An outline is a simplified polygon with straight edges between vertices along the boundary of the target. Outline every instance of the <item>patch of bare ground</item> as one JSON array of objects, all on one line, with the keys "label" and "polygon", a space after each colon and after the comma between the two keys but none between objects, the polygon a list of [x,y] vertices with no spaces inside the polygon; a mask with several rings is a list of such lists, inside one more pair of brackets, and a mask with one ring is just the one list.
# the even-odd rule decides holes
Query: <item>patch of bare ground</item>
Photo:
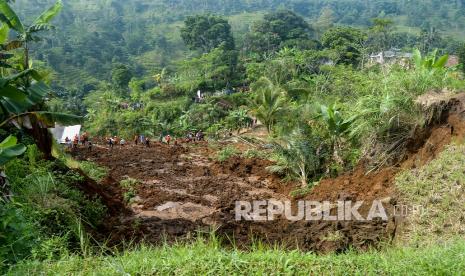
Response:
[{"label": "patch of bare ground", "polygon": [[214,161],[214,151],[205,143],[194,145],[178,145],[172,146],[156,143],[149,148],[133,145],[108,149],[103,146],[97,147],[91,152],[82,150],[76,153],[76,158],[95,162],[100,165],[109,168],[109,174],[100,186],[112,192],[115,198],[121,199],[124,191],[119,184],[121,180],[129,178],[137,179],[139,183],[136,187],[136,196],[128,206],[132,214],[121,213],[109,219],[103,232],[115,242],[133,239],[154,243],[183,239],[187,239],[198,230],[203,231],[216,230],[218,234],[240,247],[250,245],[252,239],[258,239],[273,244],[280,244],[292,248],[322,252],[334,251],[339,252],[351,247],[362,249],[378,245],[380,241],[388,241],[395,237],[398,221],[393,215],[394,205],[398,202],[394,179],[399,170],[420,166],[435,158],[452,139],[465,137],[465,126],[463,114],[463,95],[448,98],[444,118],[413,139],[407,155],[396,166],[383,168],[378,171],[367,174],[363,163],[353,171],[334,179],[324,179],[307,195],[302,199],[334,202],[338,200],[365,201],[361,214],[365,216],[373,200],[381,200],[388,213],[388,221],[377,220],[371,221],[290,221],[280,217],[268,222],[245,221],[235,221],[235,201],[269,200],[271,199],[292,201],[297,206],[297,199],[289,197],[289,191],[298,186],[296,183],[284,183],[279,176],[269,173],[266,169],[271,163],[265,160],[234,157],[221,163]]}]

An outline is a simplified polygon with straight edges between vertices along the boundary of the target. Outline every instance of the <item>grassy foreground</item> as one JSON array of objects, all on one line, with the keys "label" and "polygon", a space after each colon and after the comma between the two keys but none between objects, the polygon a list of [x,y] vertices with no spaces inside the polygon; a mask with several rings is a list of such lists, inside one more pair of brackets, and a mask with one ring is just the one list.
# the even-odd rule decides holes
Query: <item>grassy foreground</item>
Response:
[{"label": "grassy foreground", "polygon": [[404,233],[402,233],[402,241],[421,246],[431,242],[436,242],[439,240],[446,240],[456,236],[463,236],[465,232],[465,172],[464,168],[465,160],[465,144],[453,143],[446,148],[437,158],[421,168],[411,170],[403,173],[397,177],[396,184],[401,197],[405,203],[414,206],[422,206],[423,211],[416,215],[411,215],[406,225],[404,225]]},{"label": "grassy foreground", "polygon": [[41,262],[35,261],[22,263],[14,267],[9,271],[9,275],[72,275],[158,275],[162,274],[181,275],[211,275],[268,274],[307,275],[311,274],[336,275],[358,274],[363,275],[459,275],[465,272],[465,240],[457,240],[451,243],[420,248],[391,248],[381,251],[375,251],[363,253],[350,252],[339,255],[334,254],[321,256],[310,253],[304,253],[297,251],[285,251],[277,249],[267,249],[258,247],[248,252],[224,249],[214,242],[205,242],[200,240],[192,244],[157,247],[143,247],[114,256],[90,256],[85,258],[77,256],[68,256],[56,261],[49,261]]}]

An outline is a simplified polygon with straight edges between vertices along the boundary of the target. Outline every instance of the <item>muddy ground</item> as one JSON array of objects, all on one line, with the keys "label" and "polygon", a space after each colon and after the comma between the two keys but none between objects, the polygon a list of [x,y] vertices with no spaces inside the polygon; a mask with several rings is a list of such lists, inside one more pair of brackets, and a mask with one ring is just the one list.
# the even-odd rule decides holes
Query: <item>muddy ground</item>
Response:
[{"label": "muddy ground", "polygon": [[[333,179],[322,180],[308,195],[298,198],[290,197],[290,192],[298,187],[296,183],[284,182],[279,176],[269,173],[266,169],[271,163],[265,160],[234,157],[222,163],[216,161],[214,151],[205,143],[170,146],[158,143],[149,148],[131,145],[109,149],[104,145],[96,145],[91,153],[83,149],[74,154],[77,159],[92,161],[109,169],[109,173],[99,186],[111,196],[114,209],[101,234],[115,242],[126,240],[143,241],[156,244],[160,242],[188,239],[199,231],[207,233],[213,229],[224,240],[240,247],[246,247],[254,240],[317,252],[342,251],[351,247],[362,249],[377,245],[384,241],[388,242],[395,237],[400,218],[393,215],[394,207],[398,202],[394,185],[394,177],[400,170],[420,166],[432,159],[449,143],[454,139],[464,139],[465,127],[462,107],[451,110],[441,122],[421,135],[421,141],[416,141],[405,158],[395,166],[383,168],[367,175],[365,167],[361,165],[354,171]],[[235,221],[235,201],[271,200],[292,201],[297,206],[296,200],[326,200],[334,202],[338,200],[364,201],[362,216],[366,214],[373,200],[381,200],[388,214],[388,220],[360,221],[291,221],[281,218],[269,222]],[[124,194],[129,191],[121,187],[120,182],[128,177],[138,181],[132,201],[126,204],[126,209],[118,213],[119,203],[124,202]]]}]

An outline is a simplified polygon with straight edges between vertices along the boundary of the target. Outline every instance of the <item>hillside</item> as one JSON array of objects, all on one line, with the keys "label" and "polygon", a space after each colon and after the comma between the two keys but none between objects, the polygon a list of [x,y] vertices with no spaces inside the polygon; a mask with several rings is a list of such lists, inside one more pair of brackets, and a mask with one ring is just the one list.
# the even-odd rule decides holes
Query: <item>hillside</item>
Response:
[{"label": "hillside", "polygon": [[266,0],[215,1],[211,0],[66,0],[0,0],[0,274],[110,274],[138,275],[171,274],[291,274],[345,275],[349,274],[440,275],[460,274],[464,270],[465,196],[464,154],[465,130],[465,84],[464,1]]},{"label": "hillside", "polygon": [[[465,36],[463,30],[465,25],[464,2],[455,0],[439,1],[435,0],[395,1],[330,0],[320,1],[307,0],[265,1],[190,1],[174,1],[158,0],[154,1],[136,0],[130,2],[121,0],[103,1],[79,0],[80,1],[66,0],[64,4],[64,12],[56,19],[57,30],[53,33],[54,39],[47,39],[36,46],[42,50],[36,54],[37,58],[44,61],[58,72],[60,89],[70,90],[75,88],[86,93],[89,88],[82,87],[83,83],[95,86],[98,81],[110,80],[110,72],[116,62],[129,65],[138,77],[153,74],[166,67],[174,69],[179,61],[189,56],[180,36],[180,28],[186,16],[195,14],[212,13],[226,16],[233,27],[233,32],[239,46],[243,44],[243,38],[253,22],[259,20],[265,13],[278,9],[289,9],[304,17],[315,29],[322,30],[332,25],[345,25],[365,27],[372,26],[372,19],[378,17],[392,18],[398,31],[402,33],[399,37],[418,36],[423,29],[429,36],[438,34],[446,38],[444,43],[437,43],[436,47],[444,47],[452,51],[457,49],[454,40],[462,40]],[[42,1],[17,0],[15,5],[23,16],[35,15],[53,2],[52,0]],[[395,47],[415,46],[401,41]]]}]

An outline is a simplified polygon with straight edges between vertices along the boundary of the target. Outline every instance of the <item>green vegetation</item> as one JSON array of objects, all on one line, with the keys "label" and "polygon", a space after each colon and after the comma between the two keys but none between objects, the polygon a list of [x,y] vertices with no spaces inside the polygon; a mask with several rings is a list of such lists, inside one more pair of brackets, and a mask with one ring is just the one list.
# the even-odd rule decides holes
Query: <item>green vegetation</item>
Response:
[{"label": "green vegetation", "polygon": [[125,201],[129,203],[130,203],[132,199],[136,196],[136,188],[139,183],[139,181],[135,179],[131,178],[127,178],[120,181],[120,185],[125,191],[123,195]]},{"label": "green vegetation", "polygon": [[108,174],[108,170],[105,168],[101,167],[96,164],[92,162],[86,161],[82,161],[78,163],[78,167],[88,176],[92,179],[98,182],[99,182],[104,179],[107,174]]},{"label": "green vegetation", "polygon": [[25,146],[21,144],[17,144],[17,138],[11,135],[6,138],[0,144],[0,166],[4,165],[9,161],[21,155],[26,151],[26,147]]},{"label": "green vegetation", "polygon": [[0,271],[4,271],[6,267],[25,258],[33,258],[39,260],[49,260],[56,259],[66,253],[81,253],[89,235],[84,232],[84,228],[91,229],[100,225],[107,209],[96,200],[87,198],[83,193],[76,188],[84,179],[76,172],[71,171],[59,161],[44,161],[42,155],[35,145],[30,145],[24,157],[9,162],[5,167],[5,172],[8,176],[11,196],[8,201],[2,201],[0,205],[0,256]]},{"label": "green vegetation", "polygon": [[[422,109],[415,100],[428,92],[464,92],[465,48],[463,42],[465,22],[464,2],[453,0],[408,1],[312,0],[226,1],[201,0],[65,1],[0,0],[0,142],[0,273],[9,270],[11,274],[65,273],[102,274],[201,274],[262,273],[305,274],[402,274],[415,272],[419,274],[457,274],[464,271],[464,239],[452,242],[457,236],[463,236],[463,223],[450,221],[463,217],[463,145],[454,145],[427,167],[402,174],[396,182],[404,200],[429,207],[435,211],[410,220],[417,228],[406,229],[409,241],[418,248],[389,248],[383,251],[355,252],[323,256],[256,245],[250,252],[221,248],[217,240],[150,248],[143,246],[108,256],[97,253],[91,234],[105,221],[106,209],[95,194],[98,189],[84,176],[69,168],[79,169],[96,182],[102,181],[109,172],[90,162],[77,162],[66,156],[55,159],[52,153],[52,137],[46,128],[79,123],[93,136],[120,136],[128,141],[141,134],[161,141],[166,134],[181,139],[191,132],[203,131],[209,140],[218,140],[243,131],[263,131],[263,137],[254,137],[257,147],[242,153],[233,144],[221,148],[214,157],[221,163],[234,156],[271,159],[275,163],[267,169],[301,185],[291,196],[305,196],[324,177],[336,177],[351,170],[363,159],[372,170],[391,165],[402,158],[415,135],[425,130],[436,115]],[[127,204],[136,197],[138,180],[128,178],[119,182]],[[425,236],[428,240],[452,240],[446,245],[422,245]],[[459,66],[451,66],[448,62],[451,55],[458,55]],[[336,231],[325,240],[336,241],[342,236]],[[379,61],[370,55],[384,52]]]},{"label": "green vegetation", "polygon": [[406,172],[397,177],[397,186],[405,202],[411,206],[421,206],[421,209],[415,210],[409,210],[414,213],[409,217],[409,222],[405,228],[404,239],[414,245],[434,244],[439,240],[449,240],[464,234],[463,215],[465,211],[465,199],[463,195],[463,190],[465,178],[465,172],[462,167],[465,161],[465,145],[461,144],[452,144],[434,160],[430,163],[421,168]]},{"label": "green vegetation", "polygon": [[291,275],[295,274],[344,275],[403,275],[407,274],[426,275],[459,275],[465,270],[465,243],[461,241],[422,248],[395,248],[384,250],[380,252],[372,251],[364,253],[350,252],[339,255],[331,254],[324,256],[296,251],[284,251],[278,248],[272,249],[262,246],[248,252],[236,250],[223,249],[216,241],[207,242],[200,240],[193,244],[168,246],[153,248],[144,246],[115,256],[107,256],[84,258],[77,256],[67,256],[58,261],[50,262],[32,262],[18,265],[10,271],[8,275],[36,274],[40,273],[53,274],[58,271],[63,274],[73,274],[77,273],[83,275],[106,274],[175,274],[184,275],[213,274],[217,275],[246,274],[258,275],[269,274],[280,274]]},{"label": "green vegetation", "polygon": [[230,145],[225,147],[224,148],[217,152],[217,159],[219,162],[223,162],[234,156],[235,156],[239,155],[239,151],[233,146]]}]

